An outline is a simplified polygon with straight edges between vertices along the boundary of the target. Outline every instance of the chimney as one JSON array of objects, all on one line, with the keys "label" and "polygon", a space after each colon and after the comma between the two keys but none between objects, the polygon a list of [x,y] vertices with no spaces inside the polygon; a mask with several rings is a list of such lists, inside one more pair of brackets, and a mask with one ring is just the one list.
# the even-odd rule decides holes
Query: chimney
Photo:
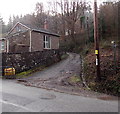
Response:
[{"label": "chimney", "polygon": [[44,29],[48,29],[48,22],[46,18],[44,24]]}]

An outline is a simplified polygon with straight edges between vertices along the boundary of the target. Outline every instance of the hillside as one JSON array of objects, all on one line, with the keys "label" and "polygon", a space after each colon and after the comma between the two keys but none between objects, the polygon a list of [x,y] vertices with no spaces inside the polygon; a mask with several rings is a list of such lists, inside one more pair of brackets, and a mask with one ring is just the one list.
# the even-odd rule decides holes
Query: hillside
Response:
[{"label": "hillside", "polygon": [[[97,83],[95,79],[96,77],[96,71],[95,60],[95,56],[93,46],[94,48],[93,44],[90,46],[88,50],[88,54],[85,55],[84,62],[84,74],[86,81],[88,85],[92,90],[105,93],[118,96],[118,94],[120,91],[120,61],[118,53],[118,46],[116,49],[116,59],[114,57],[114,50],[113,52],[114,48],[112,46],[110,41],[106,41],[108,42],[101,42],[100,47],[100,62],[101,78],[101,82]],[[115,61],[115,59],[116,60],[116,64]]]}]

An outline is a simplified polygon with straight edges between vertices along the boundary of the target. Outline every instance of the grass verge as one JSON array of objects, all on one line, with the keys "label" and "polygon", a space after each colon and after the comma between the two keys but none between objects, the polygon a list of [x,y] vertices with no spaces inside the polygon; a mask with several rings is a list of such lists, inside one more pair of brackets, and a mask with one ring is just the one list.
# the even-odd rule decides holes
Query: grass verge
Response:
[{"label": "grass verge", "polygon": [[64,54],[61,56],[61,60],[68,59],[66,58],[70,55],[66,54]]},{"label": "grass verge", "polygon": [[22,72],[15,75],[16,79],[25,78],[29,77],[30,76],[34,73],[38,71],[41,71],[45,69],[47,67],[43,66],[40,66],[42,67],[36,67],[38,68],[31,69],[27,71]]}]

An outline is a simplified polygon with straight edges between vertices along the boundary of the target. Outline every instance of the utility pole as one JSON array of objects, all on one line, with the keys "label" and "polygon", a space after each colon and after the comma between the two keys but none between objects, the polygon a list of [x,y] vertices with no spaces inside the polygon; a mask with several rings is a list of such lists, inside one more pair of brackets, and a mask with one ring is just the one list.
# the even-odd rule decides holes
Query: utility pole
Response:
[{"label": "utility pole", "polygon": [[98,83],[101,79],[100,72],[100,60],[99,47],[99,41],[98,28],[98,22],[97,9],[97,0],[94,0],[94,36],[95,48],[96,62],[96,80]]}]

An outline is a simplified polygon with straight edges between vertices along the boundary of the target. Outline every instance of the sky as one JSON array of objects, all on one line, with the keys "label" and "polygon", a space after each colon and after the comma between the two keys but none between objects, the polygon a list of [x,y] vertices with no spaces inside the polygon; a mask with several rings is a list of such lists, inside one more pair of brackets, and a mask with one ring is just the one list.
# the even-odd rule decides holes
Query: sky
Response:
[{"label": "sky", "polygon": [[35,4],[38,2],[44,2],[42,1],[47,2],[47,0],[0,0],[0,15],[6,23],[7,22],[8,22],[9,17],[15,15],[21,15],[22,14],[23,15],[32,13],[35,9]]},{"label": "sky", "polygon": [[[9,19],[9,17],[15,15],[15,16],[17,15],[21,15],[21,14],[23,15],[28,14],[32,14],[30,13],[34,12],[35,8],[35,4],[38,2],[44,2],[45,5],[48,1],[51,1],[49,0],[0,0],[0,15],[3,19],[4,22],[7,23]],[[92,1],[93,3],[93,0],[81,0],[84,1]],[[98,0],[98,3],[101,3],[99,2],[104,0]]]}]

